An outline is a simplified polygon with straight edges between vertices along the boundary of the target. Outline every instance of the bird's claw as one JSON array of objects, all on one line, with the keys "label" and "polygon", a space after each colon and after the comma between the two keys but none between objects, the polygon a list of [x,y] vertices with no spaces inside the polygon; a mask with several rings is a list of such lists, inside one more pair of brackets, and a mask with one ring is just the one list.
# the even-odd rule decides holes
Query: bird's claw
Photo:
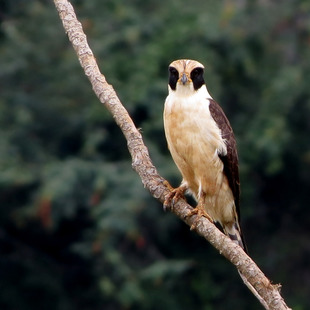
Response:
[{"label": "bird's claw", "polygon": [[196,217],[192,224],[190,228],[190,230],[194,230],[197,226],[198,222],[201,217],[205,217],[206,218],[212,223],[214,222],[213,220],[207,212],[205,211],[203,206],[198,205],[197,207],[190,211],[190,213],[186,216],[188,217],[192,217],[190,216],[196,215]]},{"label": "bird's claw", "polygon": [[170,193],[166,196],[163,206],[164,211],[166,211],[169,209],[173,208],[175,203],[180,199],[184,199],[184,189],[180,187],[176,188],[174,188],[167,182],[169,181],[164,181],[164,185],[169,189]]}]

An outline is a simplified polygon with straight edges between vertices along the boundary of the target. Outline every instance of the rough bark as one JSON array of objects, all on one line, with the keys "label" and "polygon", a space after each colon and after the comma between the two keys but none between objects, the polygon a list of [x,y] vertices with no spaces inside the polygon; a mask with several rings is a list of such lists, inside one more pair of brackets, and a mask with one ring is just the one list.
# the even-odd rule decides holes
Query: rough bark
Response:
[{"label": "rough bark", "polygon": [[[54,2],[66,32],[76,52],[81,65],[90,81],[94,91],[100,101],[111,113],[116,122],[121,129],[127,141],[128,148],[132,158],[132,167],[139,175],[145,188],[147,188],[154,197],[163,203],[170,192],[168,184],[158,173],[151,161],[147,147],[144,145],[142,137],[126,110],[121,103],[112,86],[108,84],[105,78],[101,73],[91,50],[87,42],[86,36],[83,31],[81,24],[77,19],[72,5],[66,0],[54,0]],[[238,271],[244,282],[265,308],[271,310],[286,310],[290,309],[285,303],[279,292],[279,285],[272,285],[255,263],[241,248],[222,233],[208,220],[204,218],[200,218],[196,223],[195,228],[196,232],[203,237],[210,243],[238,269]],[[190,226],[195,222],[196,216],[187,217],[192,209],[184,200],[180,199],[173,206],[172,211],[182,220]]]}]

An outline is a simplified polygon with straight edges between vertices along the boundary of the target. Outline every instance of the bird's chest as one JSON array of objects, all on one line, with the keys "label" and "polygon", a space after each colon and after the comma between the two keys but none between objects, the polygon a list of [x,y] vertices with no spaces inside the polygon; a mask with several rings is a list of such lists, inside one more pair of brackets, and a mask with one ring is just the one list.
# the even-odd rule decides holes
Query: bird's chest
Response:
[{"label": "bird's chest", "polygon": [[222,179],[223,164],[218,155],[219,154],[226,154],[227,150],[224,138],[222,138],[221,131],[210,113],[209,106],[209,102],[207,99],[201,100],[172,100],[168,97],[165,104],[164,117],[164,124],[167,141],[171,154],[183,177],[183,181],[187,183],[189,187],[198,198],[201,190],[211,195],[217,193],[221,185]]},{"label": "bird's chest", "polygon": [[173,157],[180,156],[184,158],[188,161],[201,160],[202,157],[206,159],[208,158],[211,160],[216,154],[225,152],[226,146],[222,138],[220,129],[210,114],[209,106],[209,102],[207,99],[203,100],[187,99],[189,100],[167,100],[165,105],[164,120],[165,130],[169,148]]}]

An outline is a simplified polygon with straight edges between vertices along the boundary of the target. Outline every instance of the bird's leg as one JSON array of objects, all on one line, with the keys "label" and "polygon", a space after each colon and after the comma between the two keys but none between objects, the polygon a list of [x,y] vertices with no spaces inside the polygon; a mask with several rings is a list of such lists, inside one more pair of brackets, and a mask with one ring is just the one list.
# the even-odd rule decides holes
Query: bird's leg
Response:
[{"label": "bird's leg", "polygon": [[164,211],[165,211],[170,208],[174,208],[173,207],[177,200],[181,199],[180,198],[184,199],[185,198],[184,194],[187,189],[187,186],[184,184],[176,188],[174,188],[170,185],[168,181],[165,180],[164,183],[165,186],[167,186],[170,192],[166,197],[164,202],[163,207]]},{"label": "bird's leg", "polygon": [[202,192],[199,199],[197,206],[189,213],[187,217],[189,217],[195,215],[196,215],[196,218],[190,228],[190,230],[191,230],[195,229],[197,225],[199,220],[202,216],[206,218],[212,223],[214,222],[212,218],[210,216],[205,210],[205,198],[206,194]]}]

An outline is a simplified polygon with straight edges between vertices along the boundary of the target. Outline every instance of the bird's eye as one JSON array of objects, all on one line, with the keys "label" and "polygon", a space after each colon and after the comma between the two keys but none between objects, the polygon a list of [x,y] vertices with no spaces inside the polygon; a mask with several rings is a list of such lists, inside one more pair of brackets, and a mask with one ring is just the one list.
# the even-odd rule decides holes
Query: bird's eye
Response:
[{"label": "bird's eye", "polygon": [[195,68],[191,73],[192,79],[195,78],[196,78],[201,75],[203,74],[203,69],[201,68]]},{"label": "bird's eye", "polygon": [[204,81],[203,75],[204,71],[203,68],[199,67],[194,69],[193,69],[190,76],[193,82],[194,88],[196,90],[200,88],[205,82]]},{"label": "bird's eye", "polygon": [[173,67],[169,67],[170,76],[174,76],[178,77],[178,71]]},{"label": "bird's eye", "polygon": [[175,90],[176,88],[177,81],[179,78],[179,72],[173,67],[169,67],[169,84],[172,90]]}]

